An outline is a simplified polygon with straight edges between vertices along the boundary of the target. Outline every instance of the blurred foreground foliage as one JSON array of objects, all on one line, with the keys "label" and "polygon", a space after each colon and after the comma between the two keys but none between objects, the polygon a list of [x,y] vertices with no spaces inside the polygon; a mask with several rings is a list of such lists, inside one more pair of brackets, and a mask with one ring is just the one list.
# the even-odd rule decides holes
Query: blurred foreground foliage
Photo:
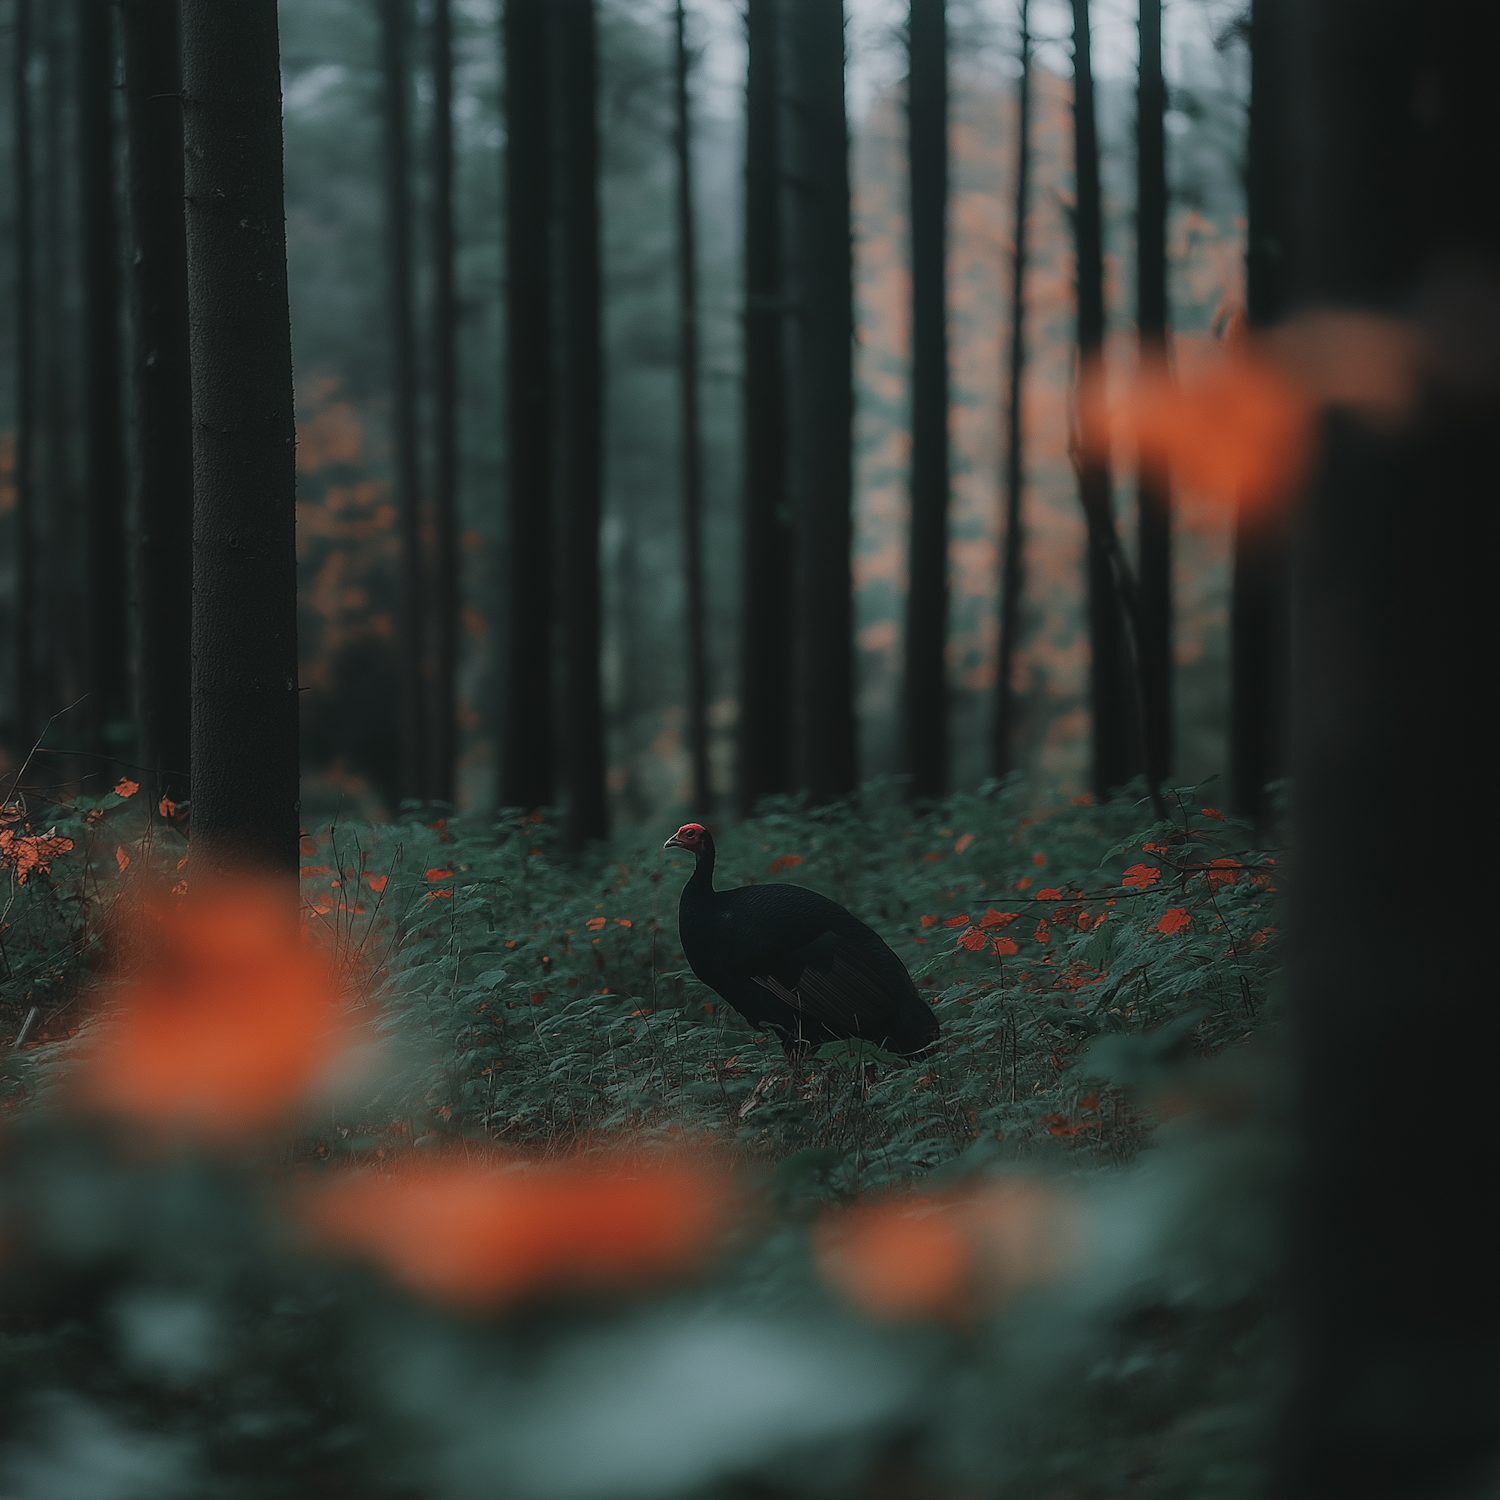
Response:
[{"label": "blurred foreground foliage", "polygon": [[[687,1495],[1236,1496],[1253,1493],[1277,1364],[1268,1301],[1281,1147],[1274,1052],[1277,861],[1189,788],[1171,822],[1143,828],[1140,802],[1056,798],[1040,809],[998,786],[917,814],[878,784],[837,808],[778,805],[720,834],[719,883],[788,878],[827,892],[877,928],[906,962],[943,1022],[940,1048],[915,1065],[831,1045],[794,1079],[774,1039],[755,1034],[690,976],[675,940],[675,907],[686,864],[629,838],[578,862],[557,858],[548,819],[423,818],[309,831],[302,859],[303,920],[350,1040],[343,1060],[287,1120],[257,1131],[162,1130],[184,1069],[198,1110],[214,1108],[216,1073],[255,1049],[262,1072],[276,1007],[228,1022],[215,1059],[174,1044],[143,1087],[80,1090],[105,1043],[153,982],[189,1006],[197,959],[142,957],[143,883],[192,881],[178,810],[146,809],[126,783],[106,798],[64,810],[9,809],[3,991],[6,1036],[33,1020],[25,1046],[8,1052],[0,1183],[0,1493],[13,1497],[501,1495],[571,1500]],[[206,985],[239,997],[260,957],[246,949]],[[152,1038],[183,1031],[159,1004]]]}]

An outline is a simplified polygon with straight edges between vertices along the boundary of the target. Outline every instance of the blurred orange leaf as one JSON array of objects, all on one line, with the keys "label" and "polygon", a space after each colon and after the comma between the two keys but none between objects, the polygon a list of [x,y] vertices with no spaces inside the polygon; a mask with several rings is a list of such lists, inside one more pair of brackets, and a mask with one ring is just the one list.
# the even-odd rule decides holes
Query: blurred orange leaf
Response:
[{"label": "blurred orange leaf", "polygon": [[801,856],[789,854],[777,857],[770,864],[768,868],[770,874],[780,874],[803,862]]},{"label": "blurred orange leaf", "polygon": [[1038,852],[1033,854],[1032,859],[1033,864],[1037,866],[1043,866],[1046,862],[1046,857],[1044,853]]},{"label": "blurred orange leaf", "polygon": [[937,925],[940,919],[938,915],[934,914],[920,916],[920,924],[924,929]]},{"label": "blurred orange leaf", "polygon": [[967,914],[962,914],[944,920],[943,925],[948,928],[952,928],[965,925],[969,922],[969,918]]},{"label": "blurred orange leaf", "polygon": [[619,918],[614,919],[616,924],[627,929],[632,928],[633,924],[632,919]]},{"label": "blurred orange leaf", "polygon": [[368,888],[377,894],[382,893],[386,887],[389,877],[385,875],[365,876],[365,882]]},{"label": "blurred orange leaf", "polygon": [[985,932],[979,926],[971,926],[957,938],[957,943],[969,951],[976,951],[985,945],[987,940]]},{"label": "blurred orange leaf", "polygon": [[1063,896],[1063,892],[1057,888],[1045,888],[1038,891],[1035,899],[1039,901],[1048,901],[1061,900]]},{"label": "blurred orange leaf", "polygon": [[605,927],[607,919],[602,917],[589,918],[586,924],[587,928],[591,931],[599,931]]},{"label": "blurred orange leaf", "polygon": [[122,873],[127,869],[131,862],[129,855],[122,848],[117,846],[115,853],[115,858],[118,868]]},{"label": "blurred orange leaf", "polygon": [[1006,926],[1017,918],[1018,914],[1011,912],[1002,912],[990,907],[979,920],[979,926],[987,929]]},{"label": "blurred orange leaf", "polygon": [[429,882],[437,882],[451,878],[454,872],[450,869],[442,868],[434,868],[426,870],[424,878]]},{"label": "blurred orange leaf", "polygon": [[1050,925],[1046,919],[1041,919],[1038,923],[1034,936],[1034,940],[1041,945],[1047,945],[1050,941]]},{"label": "blurred orange leaf", "polygon": [[962,853],[974,843],[976,836],[972,833],[963,833],[955,842],[954,849],[956,853]]},{"label": "blurred orange leaf", "polygon": [[1201,809],[1201,814],[1219,821],[1225,821],[1224,815],[1219,811],[1210,807],[1205,807]]}]

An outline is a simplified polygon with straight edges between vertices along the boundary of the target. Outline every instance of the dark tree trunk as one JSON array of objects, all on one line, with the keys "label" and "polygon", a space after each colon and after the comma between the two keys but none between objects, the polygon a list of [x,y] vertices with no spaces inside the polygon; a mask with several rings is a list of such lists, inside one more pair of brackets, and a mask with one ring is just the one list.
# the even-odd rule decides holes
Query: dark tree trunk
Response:
[{"label": "dark tree trunk", "polygon": [[503,706],[499,728],[499,804],[531,809],[550,805],[556,796],[553,673],[553,637],[552,311],[548,0],[506,0],[504,11],[506,163],[506,430],[509,461],[507,516]]},{"label": "dark tree trunk", "polygon": [[183,208],[183,139],[177,0],[119,0],[124,58],[132,286],[132,349],[139,648],[137,708],[141,763],[155,775],[154,796],[181,800],[189,794],[190,748],[192,563],[192,395],[189,362],[186,253]]},{"label": "dark tree trunk", "polygon": [[[1137,138],[1137,319],[1141,373],[1165,379],[1168,372],[1168,305],[1166,237],[1168,204],[1164,120],[1166,97],[1162,68],[1162,0],[1140,0]],[[1145,458],[1138,469],[1139,606],[1138,613],[1140,687],[1144,710],[1143,752],[1149,782],[1161,785],[1172,765],[1174,694],[1171,498],[1167,465],[1154,458]]]},{"label": "dark tree trunk", "polygon": [[949,393],[946,286],[948,171],[948,68],[945,0],[911,0],[909,15],[908,145],[912,295],[910,538],[902,726],[902,769],[910,778],[910,794],[920,798],[940,797],[947,791],[949,746],[945,649],[947,644],[949,467],[948,415]]},{"label": "dark tree trunk", "polygon": [[[1078,459],[1080,497],[1087,522],[1087,581],[1094,792],[1102,798],[1127,782],[1140,770],[1128,645],[1118,579],[1119,552],[1113,517],[1109,455],[1096,445],[1085,450]],[[1079,379],[1082,390],[1103,379],[1102,356],[1105,321],[1103,289],[1102,224],[1098,153],[1090,48],[1088,0],[1073,0],[1075,81],[1074,107],[1076,186],[1075,222]]]},{"label": "dark tree trunk", "polygon": [[794,545],[787,485],[787,429],[785,347],[786,292],[783,282],[781,0],[746,0],[747,71],[745,219],[743,587],[738,778],[740,811],[749,816],[762,796],[792,789],[791,747],[793,663],[791,563]]},{"label": "dark tree trunk", "polygon": [[[1456,1500],[1493,1494],[1500,1461],[1500,1385],[1494,1353],[1500,1320],[1491,1218],[1494,1011],[1491,945],[1467,933],[1452,941],[1454,881],[1403,877],[1429,865],[1448,805],[1462,810],[1464,847],[1493,849],[1498,834],[1492,797],[1444,798],[1452,746],[1476,747],[1471,779],[1487,781],[1492,705],[1474,674],[1494,659],[1495,432],[1500,428],[1500,383],[1493,332],[1500,313],[1500,205],[1490,188],[1500,176],[1493,108],[1497,12],[1468,0],[1301,0],[1285,12],[1289,30],[1281,57],[1295,69],[1287,137],[1296,141],[1292,307],[1327,305],[1415,319],[1426,342],[1417,408],[1403,428],[1375,427],[1338,413],[1326,420],[1323,458],[1298,518],[1291,764],[1292,820],[1297,866],[1287,986],[1296,1062],[1286,1310],[1295,1363],[1283,1410],[1282,1444],[1266,1492],[1288,1500],[1354,1494],[1370,1500]],[[1369,1103],[1403,1098],[1412,1089],[1414,1028],[1438,996],[1456,1044],[1444,1053],[1441,1143],[1422,1129],[1370,1130]],[[1371,910],[1370,873],[1401,881],[1401,935],[1390,934]]]},{"label": "dark tree trunk", "polygon": [[1019,760],[1016,748],[1016,701],[1014,673],[1020,630],[1020,604],[1024,583],[1023,560],[1024,536],[1022,503],[1024,478],[1022,406],[1025,359],[1025,287],[1030,167],[1031,41],[1029,30],[1029,0],[1020,0],[1020,73],[1018,89],[1017,159],[1006,426],[1005,527],[996,687],[996,717],[993,762],[994,775],[1001,778],[1015,769]]},{"label": "dark tree trunk", "polygon": [[186,225],[194,425],[193,832],[198,857],[213,867],[248,863],[293,871],[299,843],[294,417],[284,218],[280,84],[276,0],[182,0]]},{"label": "dark tree trunk", "polygon": [[433,346],[432,351],[435,569],[434,574],[434,640],[431,715],[432,734],[427,795],[450,805],[454,803],[457,760],[457,690],[459,627],[462,599],[458,514],[457,389],[452,107],[452,46],[450,0],[432,0],[432,64],[433,90],[431,242],[433,261]]},{"label": "dark tree trunk", "polygon": [[426,622],[417,418],[417,389],[413,290],[409,128],[410,62],[408,0],[381,0],[384,152],[388,317],[391,346],[391,397],[395,494],[400,543],[398,631],[400,796],[422,800],[427,794],[424,671]]},{"label": "dark tree trunk", "polygon": [[556,478],[555,581],[559,610],[564,841],[574,851],[609,833],[600,666],[601,624],[599,547],[602,489],[602,372],[596,105],[596,39],[593,0],[554,0],[550,7],[557,282],[556,385],[554,399],[554,471]]},{"label": "dark tree trunk", "polygon": [[680,430],[688,696],[688,732],[694,816],[707,820],[712,804],[708,739],[708,679],[702,531],[703,489],[699,409],[696,250],[691,167],[689,68],[683,1],[678,0],[675,9],[675,84],[679,301]]},{"label": "dark tree trunk", "polygon": [[851,792],[857,779],[852,636],[852,266],[847,127],[844,98],[844,18],[841,0],[797,0],[791,8],[784,60],[789,73],[792,281],[795,327],[791,365],[791,493],[796,541],[794,589],[796,773],[797,785],[818,800],[830,800]]},{"label": "dark tree trunk", "polygon": [[13,747],[18,761],[26,757],[38,728],[34,646],[37,622],[35,448],[37,371],[34,240],[34,184],[29,73],[31,58],[31,0],[16,0],[12,46],[13,123],[15,226],[16,429],[14,467],[16,490],[16,593],[14,623],[13,694]]},{"label": "dark tree trunk", "polygon": [[[115,170],[113,3],[109,0],[80,0],[75,17],[79,215],[83,335],[83,433],[87,552],[86,718],[90,751],[95,757],[132,752],[126,600],[125,504],[126,494],[121,368],[121,288]],[[95,767],[96,790],[105,786],[106,769]]]},{"label": "dark tree trunk", "polygon": [[[1248,496],[1236,509],[1231,605],[1230,760],[1231,807],[1264,829],[1270,813],[1265,787],[1284,776],[1289,625],[1287,587],[1288,551],[1287,516],[1283,505]],[[1253,0],[1250,23],[1251,84],[1248,141],[1247,200],[1249,227],[1247,255],[1247,314],[1251,327],[1265,328],[1284,316],[1287,243],[1284,202],[1286,172],[1290,166],[1283,134],[1285,114],[1284,0]]]}]

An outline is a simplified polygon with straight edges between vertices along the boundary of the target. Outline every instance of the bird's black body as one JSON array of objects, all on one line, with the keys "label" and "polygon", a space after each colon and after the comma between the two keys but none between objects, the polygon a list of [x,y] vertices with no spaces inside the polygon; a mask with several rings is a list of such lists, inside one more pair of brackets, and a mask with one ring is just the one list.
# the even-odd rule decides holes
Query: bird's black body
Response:
[{"label": "bird's black body", "polygon": [[699,825],[686,825],[668,844],[696,854],[696,870],[682,891],[679,908],[679,931],[684,953],[694,973],[755,1026],[774,1030],[791,1057],[827,1041],[858,1038],[895,1053],[909,1055],[927,1048],[939,1036],[936,1017],[917,992],[901,960],[877,934],[834,901],[806,888],[785,884],[756,885],[718,892],[713,889],[715,850],[711,835]]}]

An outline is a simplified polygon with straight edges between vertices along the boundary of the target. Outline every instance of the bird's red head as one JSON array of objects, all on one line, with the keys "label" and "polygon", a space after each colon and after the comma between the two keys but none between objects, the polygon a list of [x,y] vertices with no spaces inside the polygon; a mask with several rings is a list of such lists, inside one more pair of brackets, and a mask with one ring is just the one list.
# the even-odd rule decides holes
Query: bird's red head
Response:
[{"label": "bird's red head", "polygon": [[663,849],[680,848],[699,856],[705,852],[708,834],[702,824],[689,823],[680,827],[663,845]]}]

